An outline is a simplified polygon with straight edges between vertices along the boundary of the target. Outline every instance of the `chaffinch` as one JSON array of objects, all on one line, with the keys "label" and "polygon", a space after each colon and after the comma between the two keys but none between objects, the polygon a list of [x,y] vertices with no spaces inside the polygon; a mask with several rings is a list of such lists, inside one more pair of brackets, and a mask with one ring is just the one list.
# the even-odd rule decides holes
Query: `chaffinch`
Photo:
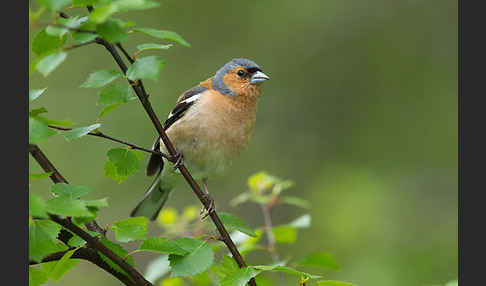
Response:
[{"label": "chaffinch", "polygon": [[[185,165],[195,179],[201,181],[207,196],[210,198],[207,188],[207,179],[214,175],[220,174],[230,166],[233,160],[248,144],[256,119],[257,102],[261,94],[261,83],[270,79],[257,64],[250,60],[242,58],[237,58],[230,61],[217,71],[215,75],[183,93],[178,99],[174,108],[165,122],[163,127],[178,152],[183,155]],[[147,176],[156,176],[143,198],[132,212],[130,216],[145,216],[154,220],[167,200],[176,183],[181,176],[177,176],[175,168],[164,168],[165,158],[152,154],[147,165],[146,172]],[[167,153],[165,146],[158,137],[151,149]]]}]

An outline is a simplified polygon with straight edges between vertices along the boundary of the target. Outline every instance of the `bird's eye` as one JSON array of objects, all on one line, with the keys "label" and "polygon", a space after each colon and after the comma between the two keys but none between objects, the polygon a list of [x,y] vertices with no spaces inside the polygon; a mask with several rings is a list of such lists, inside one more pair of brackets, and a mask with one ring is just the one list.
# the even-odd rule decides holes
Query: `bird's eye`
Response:
[{"label": "bird's eye", "polygon": [[245,75],[245,72],[242,70],[238,70],[237,74],[240,76],[240,77]]}]

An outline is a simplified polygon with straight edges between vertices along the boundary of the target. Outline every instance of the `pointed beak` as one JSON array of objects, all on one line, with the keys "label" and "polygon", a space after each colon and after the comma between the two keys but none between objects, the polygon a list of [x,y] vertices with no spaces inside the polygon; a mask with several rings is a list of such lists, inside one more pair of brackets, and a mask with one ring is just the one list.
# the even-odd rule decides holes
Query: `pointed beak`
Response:
[{"label": "pointed beak", "polygon": [[260,71],[256,71],[252,76],[250,82],[250,84],[256,84],[261,83],[265,81],[270,79],[271,78],[262,72]]}]

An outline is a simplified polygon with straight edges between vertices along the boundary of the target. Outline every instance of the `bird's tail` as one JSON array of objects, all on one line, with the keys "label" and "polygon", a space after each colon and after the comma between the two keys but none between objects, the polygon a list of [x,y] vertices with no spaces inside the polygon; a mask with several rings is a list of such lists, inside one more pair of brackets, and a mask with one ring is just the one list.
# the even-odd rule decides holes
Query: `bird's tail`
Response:
[{"label": "bird's tail", "polygon": [[169,184],[164,184],[161,179],[162,167],[158,173],[153,182],[147,191],[142,199],[135,208],[130,214],[130,216],[143,216],[147,217],[151,220],[155,220],[157,217],[160,211],[166,202],[170,194],[173,189],[173,186]]}]

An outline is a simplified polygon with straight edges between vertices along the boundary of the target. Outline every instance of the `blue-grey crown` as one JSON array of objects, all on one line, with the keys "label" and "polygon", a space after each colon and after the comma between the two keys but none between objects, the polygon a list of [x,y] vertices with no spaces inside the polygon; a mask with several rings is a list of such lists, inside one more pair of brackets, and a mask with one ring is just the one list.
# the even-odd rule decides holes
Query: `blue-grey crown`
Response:
[{"label": "blue-grey crown", "polygon": [[227,96],[232,97],[238,95],[227,87],[223,79],[224,75],[236,68],[236,67],[241,66],[248,70],[255,69],[260,70],[260,67],[254,62],[248,59],[242,58],[235,58],[230,61],[217,71],[213,79],[212,84],[213,88],[218,91]]}]

